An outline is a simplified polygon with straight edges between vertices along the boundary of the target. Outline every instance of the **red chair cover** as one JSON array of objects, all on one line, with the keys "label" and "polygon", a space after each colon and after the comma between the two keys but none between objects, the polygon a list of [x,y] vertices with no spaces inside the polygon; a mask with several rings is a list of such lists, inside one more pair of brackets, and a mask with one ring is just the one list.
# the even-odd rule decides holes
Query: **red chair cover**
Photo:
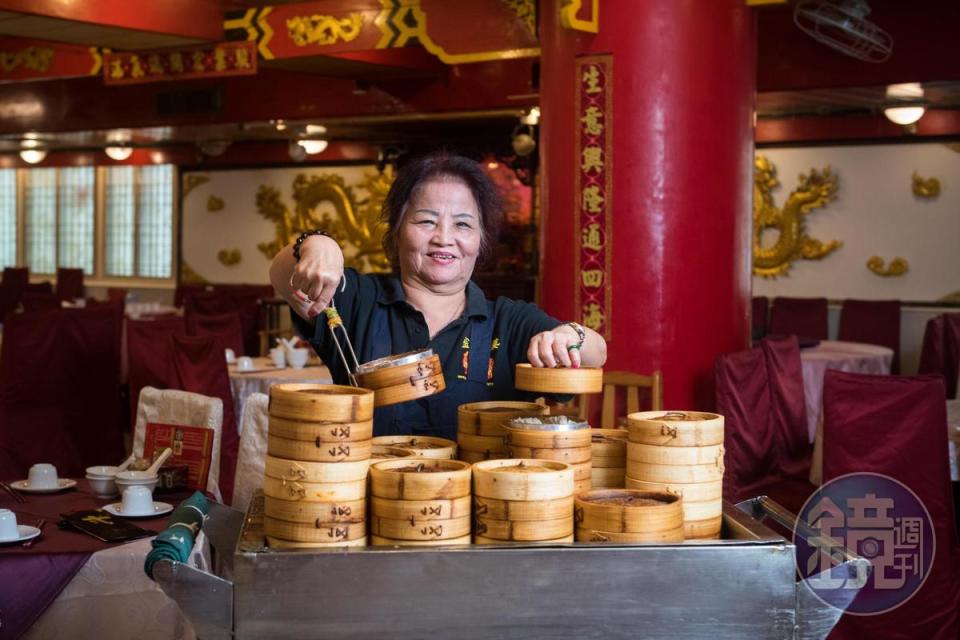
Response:
[{"label": "red chair cover", "polygon": [[717,412],[725,417],[724,447],[725,451],[724,495],[727,499],[736,501],[748,496],[756,487],[777,480],[777,459],[774,436],[771,420],[771,403],[763,352],[759,348],[722,355],[716,359],[715,371]]},{"label": "red chair cover", "polygon": [[761,338],[767,333],[769,309],[769,302],[767,296],[754,296],[752,299],[752,306],[751,325],[754,338]]},{"label": "red chair cover", "polygon": [[171,336],[175,334],[185,335],[185,326],[183,317],[174,316],[147,320],[126,320],[128,371],[131,429],[135,426],[138,400],[141,389],[146,386],[152,386],[158,388],[170,388],[169,381],[176,380],[172,355],[173,347]]},{"label": "red chair cover", "polygon": [[796,335],[800,337],[824,340],[828,338],[828,310],[826,298],[796,298],[776,297],[773,301],[770,314],[769,333],[779,335]]},{"label": "red chair cover", "polygon": [[173,335],[173,368],[177,377],[177,385],[166,385],[167,388],[174,388],[219,398],[223,401],[223,419],[221,443],[220,474],[220,485],[225,504],[231,504],[239,443],[239,438],[233,398],[227,366],[224,356],[224,347],[218,336],[207,336],[197,337]]},{"label": "red chair cover", "polygon": [[36,293],[29,291],[23,291],[20,301],[25,312],[31,312],[53,310],[61,308],[60,299],[53,294],[47,293]]},{"label": "red chair cover", "polygon": [[945,337],[944,356],[944,376],[947,386],[946,390],[947,398],[956,399],[958,391],[958,378],[960,378],[960,313],[951,313],[944,316],[945,325],[944,330]]},{"label": "red chair cover", "polygon": [[23,291],[26,292],[52,295],[54,293],[52,284],[47,281],[36,283],[29,283],[24,286]]},{"label": "red chair cover", "polygon": [[83,269],[77,268],[58,268],[56,278],[56,294],[62,300],[71,300],[84,297],[84,274]]},{"label": "red chair cover", "polygon": [[772,409],[771,414],[778,452],[779,467],[785,476],[805,480],[809,475],[813,447],[809,441],[799,344],[796,336],[767,338],[761,341],[761,347],[764,354],[769,381]]},{"label": "red chair cover", "polygon": [[13,287],[19,290],[25,288],[29,281],[29,269],[25,267],[5,267],[3,271],[2,280],[2,285],[6,287]]},{"label": "red chair cover", "polygon": [[942,375],[945,371],[945,318],[943,314],[930,318],[926,323],[922,346],[921,356],[919,362],[918,373],[923,374],[936,373]]},{"label": "red chair cover", "polygon": [[237,356],[246,355],[243,332],[240,316],[237,312],[229,312],[213,315],[197,313],[189,305],[186,310],[186,325],[188,335],[197,336],[215,335],[220,337],[226,348],[231,348]]},{"label": "red chair cover", "polygon": [[838,339],[848,341],[865,343],[888,347],[894,351],[891,369],[892,374],[899,374],[901,305],[899,300],[862,300],[846,299],[843,303],[839,324]]},{"label": "red chair cover", "polygon": [[128,292],[126,288],[109,287],[107,290],[107,297],[108,301],[113,302],[125,302]]},{"label": "red chair cover", "polygon": [[198,284],[178,283],[175,290],[174,299],[174,307],[186,307],[186,300],[196,294],[207,291],[207,285],[203,284]]},{"label": "red chair cover", "polygon": [[251,355],[259,355],[259,338],[258,331],[265,326],[264,315],[259,301],[268,288],[272,294],[272,287],[256,285],[218,285],[214,291],[194,292],[184,297],[184,306],[188,316],[193,313],[208,315],[217,315],[229,313],[238,313],[240,318],[245,353]]},{"label": "red chair cover", "polygon": [[948,463],[948,445],[943,383],[939,376],[900,377],[866,375],[832,371],[827,372],[824,385],[823,476],[825,481],[851,472],[870,472],[888,475],[907,485],[924,503],[933,521],[936,544],[934,560],[926,581],[913,598],[888,613],[871,616],[843,616],[830,637],[857,640],[864,638],[931,638],[956,640],[960,631],[960,546],[957,539]]}]

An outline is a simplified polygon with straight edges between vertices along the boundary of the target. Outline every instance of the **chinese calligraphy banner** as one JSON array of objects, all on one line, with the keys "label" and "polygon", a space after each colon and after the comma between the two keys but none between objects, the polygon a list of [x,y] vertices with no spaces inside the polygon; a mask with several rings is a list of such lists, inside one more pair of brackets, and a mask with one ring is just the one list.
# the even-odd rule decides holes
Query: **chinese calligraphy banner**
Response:
[{"label": "chinese calligraphy banner", "polygon": [[104,57],[103,71],[105,84],[110,85],[144,83],[161,81],[245,75],[254,75],[257,71],[256,43],[245,42],[226,42],[204,47],[160,52],[128,52],[106,53]]},{"label": "chinese calligraphy banner", "polygon": [[575,307],[581,315],[581,322],[601,334],[607,341],[611,340],[612,287],[609,281],[612,259],[612,99],[612,59],[610,55],[578,57],[575,67],[576,79],[576,145],[575,196],[578,200],[575,205],[576,260]]}]

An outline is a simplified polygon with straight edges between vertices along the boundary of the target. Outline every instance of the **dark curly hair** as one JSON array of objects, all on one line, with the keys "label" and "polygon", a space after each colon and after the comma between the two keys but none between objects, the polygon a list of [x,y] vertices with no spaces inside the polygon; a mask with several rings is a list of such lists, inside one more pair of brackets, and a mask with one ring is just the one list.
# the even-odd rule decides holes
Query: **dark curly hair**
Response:
[{"label": "dark curly hair", "polygon": [[435,152],[412,159],[401,166],[383,204],[381,220],[386,226],[383,241],[383,248],[394,270],[399,272],[399,233],[406,207],[421,186],[435,178],[450,178],[462,181],[471,191],[479,209],[481,238],[479,259],[481,263],[490,257],[498,236],[503,214],[502,198],[497,188],[476,161],[446,152]]}]

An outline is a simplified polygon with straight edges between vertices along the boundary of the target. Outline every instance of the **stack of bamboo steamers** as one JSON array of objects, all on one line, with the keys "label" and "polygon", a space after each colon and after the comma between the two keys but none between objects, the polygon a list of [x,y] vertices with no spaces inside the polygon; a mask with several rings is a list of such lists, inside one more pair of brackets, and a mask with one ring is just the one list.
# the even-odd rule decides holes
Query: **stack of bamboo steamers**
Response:
[{"label": "stack of bamboo steamers", "polygon": [[269,546],[276,548],[366,546],[366,492],[372,445],[374,396],[372,390],[334,385],[276,384],[270,390],[268,445],[264,484],[264,527]]},{"label": "stack of bamboo steamers", "polygon": [[722,520],[722,502],[724,421],[721,415],[701,412],[657,412],[637,412],[628,416],[628,435],[625,485],[627,489],[647,491],[667,491],[682,497],[684,534],[687,539],[719,538]]}]

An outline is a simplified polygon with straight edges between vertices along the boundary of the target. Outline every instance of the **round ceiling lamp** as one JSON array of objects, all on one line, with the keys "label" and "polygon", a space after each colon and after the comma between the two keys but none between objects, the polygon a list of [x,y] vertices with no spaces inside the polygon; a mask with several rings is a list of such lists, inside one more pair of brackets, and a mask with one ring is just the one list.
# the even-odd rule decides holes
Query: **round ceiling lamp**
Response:
[{"label": "round ceiling lamp", "polygon": [[116,161],[123,161],[127,159],[132,155],[133,151],[132,147],[126,146],[107,146],[104,150],[107,156]]},{"label": "round ceiling lamp", "polygon": [[294,141],[291,141],[288,146],[288,152],[292,160],[298,162],[302,162],[306,157],[307,153],[305,149],[301,145]]},{"label": "round ceiling lamp", "polygon": [[921,84],[915,82],[888,85],[885,92],[886,97],[889,106],[884,108],[884,115],[891,121],[897,124],[905,126],[916,123],[925,113],[926,107],[924,102],[925,94]]},{"label": "round ceiling lamp", "polygon": [[29,164],[37,164],[43,161],[47,155],[47,150],[39,148],[41,143],[33,138],[29,138],[22,141],[21,146],[20,156],[23,161]]},{"label": "round ceiling lamp", "polygon": [[311,140],[305,139],[298,141],[299,146],[301,146],[307,154],[312,155],[318,154],[322,152],[327,148],[328,144],[327,140],[317,139],[313,139]]},{"label": "round ceiling lamp", "polygon": [[925,113],[925,106],[904,106],[902,107],[889,107],[884,109],[884,114],[888,119],[896,124],[905,126],[916,123]]}]

